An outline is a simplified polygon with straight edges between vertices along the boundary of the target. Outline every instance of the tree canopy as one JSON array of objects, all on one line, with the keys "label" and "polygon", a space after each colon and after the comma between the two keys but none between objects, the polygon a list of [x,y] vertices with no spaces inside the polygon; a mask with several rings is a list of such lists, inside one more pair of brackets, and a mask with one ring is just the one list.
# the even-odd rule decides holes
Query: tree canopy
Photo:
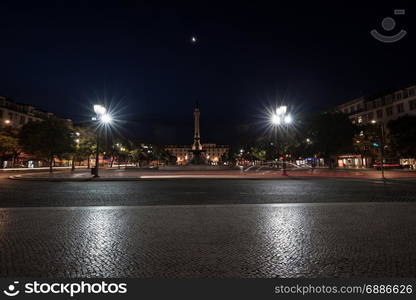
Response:
[{"label": "tree canopy", "polygon": [[388,127],[389,134],[392,146],[399,155],[404,158],[415,157],[416,155],[416,117],[407,115],[398,118],[389,122],[387,127]]},{"label": "tree canopy", "polygon": [[52,173],[53,162],[56,157],[61,158],[66,153],[74,152],[74,132],[69,123],[65,120],[53,117],[45,120],[44,121],[30,122],[23,126],[19,134],[19,143],[23,151],[29,154],[37,155],[39,158],[47,160],[49,162],[50,170]]},{"label": "tree canopy", "polygon": [[356,132],[356,128],[345,114],[339,113],[324,113],[312,117],[308,123],[308,136],[313,146],[312,148],[314,152],[325,159],[330,161],[332,157],[338,154],[353,151],[353,138]]}]

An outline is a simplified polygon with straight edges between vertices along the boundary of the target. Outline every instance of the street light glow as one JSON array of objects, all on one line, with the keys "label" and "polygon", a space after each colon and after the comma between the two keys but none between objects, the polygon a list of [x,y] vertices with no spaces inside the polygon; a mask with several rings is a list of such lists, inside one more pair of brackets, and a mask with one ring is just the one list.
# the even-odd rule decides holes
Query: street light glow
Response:
[{"label": "street light glow", "polygon": [[276,113],[278,116],[283,115],[285,114],[287,110],[287,106],[281,106],[276,109]]},{"label": "street light glow", "polygon": [[[283,105],[276,108],[275,113],[270,114],[269,124],[276,129],[280,127],[283,129],[288,130],[289,126],[289,125],[293,123],[293,119],[290,113],[288,113],[288,107]],[[286,171],[286,167],[285,156],[282,156],[283,165],[282,170],[282,175],[287,175]],[[305,141],[309,144],[311,142],[309,138]],[[272,142],[271,145],[273,144]]]},{"label": "street light glow", "polygon": [[276,112],[272,114],[269,122],[273,125],[276,126],[284,124],[290,124],[294,121],[293,120],[292,116],[288,113],[287,112],[287,106],[280,106],[276,108]]},{"label": "street light glow", "polygon": [[112,119],[112,117],[108,114],[103,114],[101,117],[101,121],[106,124],[111,123]]},{"label": "street light glow", "polygon": [[288,115],[284,117],[284,121],[287,125],[288,124],[292,123],[292,117],[289,115]]},{"label": "street light glow", "polygon": [[279,125],[281,120],[280,121],[280,117],[278,115],[274,114],[273,114],[272,118],[271,122],[272,120],[272,124],[277,125]]},{"label": "street light glow", "polygon": [[98,115],[105,115],[106,113],[106,108],[103,106],[99,104],[97,104],[93,106],[94,110],[94,112]]}]

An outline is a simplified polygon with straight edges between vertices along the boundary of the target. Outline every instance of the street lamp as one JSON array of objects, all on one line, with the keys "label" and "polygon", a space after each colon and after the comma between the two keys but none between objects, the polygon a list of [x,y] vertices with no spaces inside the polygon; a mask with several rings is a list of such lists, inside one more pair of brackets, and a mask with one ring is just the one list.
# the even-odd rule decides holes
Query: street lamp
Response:
[{"label": "street lamp", "polygon": [[[287,112],[287,106],[279,106],[276,110],[276,112],[271,116],[271,120],[270,121],[272,125],[276,127],[279,126],[286,125],[286,126],[290,125],[293,121],[293,120],[292,116],[288,113]],[[286,170],[286,164],[284,154],[283,157],[283,162],[282,175],[287,175]]]},{"label": "street lamp", "polygon": [[75,148],[76,146],[76,148],[72,157],[71,167],[71,171],[75,171],[75,165],[76,151],[80,150],[79,149],[80,141],[80,134],[79,132],[75,132],[75,137],[74,141],[76,145]]},{"label": "street lamp", "polygon": [[93,108],[96,115],[97,116],[91,119],[98,122],[97,130],[96,143],[96,162],[94,170],[94,177],[99,177],[99,141],[100,125],[106,125],[111,123],[112,119],[111,115],[108,114],[106,108],[99,104],[97,104],[93,106]]},{"label": "street lamp", "polygon": [[99,116],[104,115],[106,112],[106,108],[103,106],[99,104],[97,104],[93,106],[94,111],[98,117]]},{"label": "street lamp", "polygon": [[101,118],[101,121],[106,124],[111,123],[112,119],[112,117],[108,114],[103,114]]},{"label": "street lamp", "polygon": [[[384,168],[384,125],[381,121],[379,125],[381,134],[380,141],[380,161],[381,173],[383,181],[385,181]],[[375,120],[371,120],[371,124],[377,124],[377,121]]]}]

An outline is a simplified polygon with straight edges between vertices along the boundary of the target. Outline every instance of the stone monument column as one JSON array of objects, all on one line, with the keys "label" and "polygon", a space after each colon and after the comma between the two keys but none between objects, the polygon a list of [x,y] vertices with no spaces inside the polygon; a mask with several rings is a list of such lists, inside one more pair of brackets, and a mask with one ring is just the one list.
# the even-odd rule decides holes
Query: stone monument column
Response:
[{"label": "stone monument column", "polygon": [[199,105],[197,101],[196,104],[194,112],[194,142],[192,146],[192,150],[197,150],[201,151],[202,150],[202,146],[200,140],[200,114]]}]

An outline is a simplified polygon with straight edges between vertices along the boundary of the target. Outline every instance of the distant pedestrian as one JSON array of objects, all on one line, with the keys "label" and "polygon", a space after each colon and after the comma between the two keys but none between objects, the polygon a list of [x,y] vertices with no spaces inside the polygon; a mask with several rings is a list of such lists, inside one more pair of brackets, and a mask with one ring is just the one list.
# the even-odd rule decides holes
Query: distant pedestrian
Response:
[{"label": "distant pedestrian", "polygon": [[312,162],[311,164],[311,168],[310,169],[311,173],[313,173],[316,166],[315,162]]}]

